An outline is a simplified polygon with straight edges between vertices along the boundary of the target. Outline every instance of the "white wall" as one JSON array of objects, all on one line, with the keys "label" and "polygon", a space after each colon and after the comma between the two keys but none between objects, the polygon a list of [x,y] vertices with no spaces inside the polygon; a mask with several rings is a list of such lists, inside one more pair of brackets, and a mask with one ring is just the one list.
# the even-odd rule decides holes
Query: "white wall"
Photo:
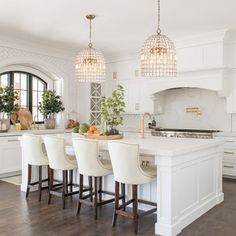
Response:
[{"label": "white wall", "polygon": [[[225,113],[225,98],[220,97],[216,92],[208,90],[195,88],[182,88],[180,89],[168,90],[161,92],[157,95],[156,103],[158,103],[158,97],[160,97],[162,102],[158,105],[162,107],[162,111],[158,116],[157,114],[158,125],[162,127],[175,128],[181,128],[204,129],[217,129],[227,131],[232,131],[231,123],[232,125],[231,116],[233,115]],[[193,107],[198,107],[202,114],[198,115],[195,113],[187,113],[185,108],[191,108]]]},{"label": "white wall", "polygon": [[61,94],[63,99],[64,105],[66,109],[62,117],[62,122],[59,123],[64,127],[64,121],[66,121],[67,115],[72,110],[78,111],[77,94],[77,85],[74,79],[74,64],[73,55],[69,55],[67,51],[55,49],[50,47],[23,42],[19,40],[10,40],[0,39],[0,72],[8,71],[9,69],[18,68],[22,67],[29,72],[38,72],[42,78],[47,78],[51,79],[55,81],[55,89]]}]

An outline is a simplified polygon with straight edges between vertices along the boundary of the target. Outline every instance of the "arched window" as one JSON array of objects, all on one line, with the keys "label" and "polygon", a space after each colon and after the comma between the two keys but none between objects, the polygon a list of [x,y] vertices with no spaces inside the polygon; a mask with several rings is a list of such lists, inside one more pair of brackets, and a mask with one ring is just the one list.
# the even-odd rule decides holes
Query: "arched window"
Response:
[{"label": "arched window", "polygon": [[0,75],[0,85],[1,87],[8,86],[12,85],[17,92],[18,90],[19,98],[18,104],[22,107],[24,107],[30,110],[32,114],[34,119],[39,123],[43,122],[43,117],[38,110],[38,105],[41,100],[43,92],[47,90],[47,83],[36,75],[27,72],[17,71],[12,71],[8,72],[5,72],[1,74]]}]

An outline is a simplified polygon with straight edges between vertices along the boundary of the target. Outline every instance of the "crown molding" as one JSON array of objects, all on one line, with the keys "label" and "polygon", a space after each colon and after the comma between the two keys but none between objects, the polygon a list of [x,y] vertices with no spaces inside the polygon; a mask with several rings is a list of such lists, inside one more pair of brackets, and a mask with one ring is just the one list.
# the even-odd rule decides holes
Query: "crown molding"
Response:
[{"label": "crown molding", "polygon": [[27,51],[25,52],[37,53],[43,55],[49,56],[66,60],[73,61],[76,55],[76,53],[71,50],[67,50],[66,48],[63,49],[59,47],[55,47],[51,45],[48,45],[44,43],[27,40],[20,39],[18,38],[5,36],[1,35],[0,38],[0,46],[20,50]]}]

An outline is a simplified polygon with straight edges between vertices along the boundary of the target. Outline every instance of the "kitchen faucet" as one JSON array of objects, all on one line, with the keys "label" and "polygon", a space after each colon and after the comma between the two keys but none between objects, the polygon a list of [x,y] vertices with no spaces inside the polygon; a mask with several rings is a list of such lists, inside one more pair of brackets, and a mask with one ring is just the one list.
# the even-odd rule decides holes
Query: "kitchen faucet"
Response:
[{"label": "kitchen faucet", "polygon": [[150,113],[146,112],[142,114],[141,115],[141,125],[140,132],[140,136],[143,140],[144,136],[144,120],[145,116],[148,116],[149,117],[151,122],[152,122],[152,117]]}]

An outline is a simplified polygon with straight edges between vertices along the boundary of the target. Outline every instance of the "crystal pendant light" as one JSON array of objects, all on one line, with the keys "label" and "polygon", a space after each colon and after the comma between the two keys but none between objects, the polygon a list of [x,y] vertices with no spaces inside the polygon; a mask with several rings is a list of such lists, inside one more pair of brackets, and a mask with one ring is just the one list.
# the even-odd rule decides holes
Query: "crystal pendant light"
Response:
[{"label": "crystal pendant light", "polygon": [[174,43],[165,35],[161,34],[160,23],[160,0],[158,0],[158,27],[156,33],[148,38],[145,42],[141,50],[141,75],[144,77],[171,77],[176,76],[177,72],[176,65],[176,52]]},{"label": "crystal pendant light", "polygon": [[99,51],[94,48],[93,47],[91,39],[92,37],[92,20],[95,19],[95,15],[88,15],[85,17],[89,20],[90,24],[90,32],[89,37],[90,41],[87,48],[82,51],[77,55],[75,65],[75,71],[76,81],[83,82],[89,82],[100,83],[105,81],[105,60],[103,54]]}]

